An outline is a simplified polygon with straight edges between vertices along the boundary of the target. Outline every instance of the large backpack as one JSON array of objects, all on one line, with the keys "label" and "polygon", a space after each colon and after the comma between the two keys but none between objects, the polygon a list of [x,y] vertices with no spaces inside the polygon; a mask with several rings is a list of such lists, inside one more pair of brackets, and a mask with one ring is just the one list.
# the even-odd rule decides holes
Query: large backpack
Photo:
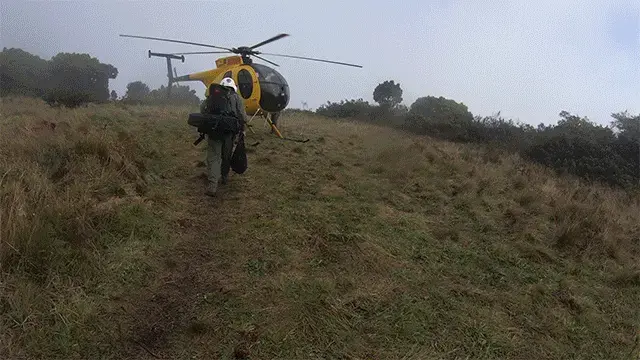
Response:
[{"label": "large backpack", "polygon": [[211,84],[209,95],[205,101],[207,111],[204,113],[193,113],[189,115],[188,124],[198,128],[198,132],[215,136],[227,133],[238,133],[240,130],[238,115],[231,99],[233,90],[218,84]]},{"label": "large backpack", "polygon": [[209,88],[209,95],[205,101],[206,101],[208,112],[213,115],[222,115],[235,116],[236,114],[231,99],[231,95],[233,90],[227,87],[223,86],[219,84],[211,84]]}]

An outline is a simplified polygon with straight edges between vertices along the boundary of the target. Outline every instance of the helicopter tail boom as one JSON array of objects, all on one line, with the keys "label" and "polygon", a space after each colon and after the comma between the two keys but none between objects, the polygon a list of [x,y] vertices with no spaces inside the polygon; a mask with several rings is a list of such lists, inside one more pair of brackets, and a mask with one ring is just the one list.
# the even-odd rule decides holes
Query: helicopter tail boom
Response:
[{"label": "helicopter tail boom", "polygon": [[190,78],[190,75],[185,75],[181,76],[173,77],[172,82],[178,82],[195,81],[199,81],[199,79],[194,79]]}]

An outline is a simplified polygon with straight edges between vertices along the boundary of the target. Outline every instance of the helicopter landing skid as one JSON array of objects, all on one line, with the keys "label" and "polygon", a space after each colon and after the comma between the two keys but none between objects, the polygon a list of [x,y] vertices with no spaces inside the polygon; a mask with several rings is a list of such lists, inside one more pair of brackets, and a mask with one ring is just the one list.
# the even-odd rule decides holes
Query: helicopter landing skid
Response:
[{"label": "helicopter landing skid", "polygon": [[[271,120],[268,115],[264,117],[267,123],[268,123],[272,130],[280,139],[290,141],[304,143],[308,142],[311,139],[294,139],[286,137],[284,137],[276,126]],[[250,119],[247,123],[247,126],[252,133],[255,134],[255,132],[253,129],[253,125],[250,124],[253,119],[254,119],[258,112],[256,112]]]},{"label": "helicopter landing skid", "polygon": [[309,141],[310,141],[310,139],[306,139],[302,140],[303,139],[297,139],[287,138],[283,137],[282,140],[284,140],[296,142],[305,143]]},{"label": "helicopter landing skid", "polygon": [[309,141],[309,139],[304,139],[304,140],[288,138],[283,136],[282,135],[273,122],[267,117],[267,121],[271,127],[273,131],[277,134],[280,139],[285,140],[297,142],[305,143]]}]

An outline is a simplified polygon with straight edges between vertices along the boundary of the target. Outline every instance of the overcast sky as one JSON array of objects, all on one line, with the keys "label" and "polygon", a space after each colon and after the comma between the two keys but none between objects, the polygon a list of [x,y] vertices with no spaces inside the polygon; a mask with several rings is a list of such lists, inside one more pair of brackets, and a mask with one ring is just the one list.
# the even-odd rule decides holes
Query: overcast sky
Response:
[{"label": "overcast sky", "polygon": [[[391,78],[401,84],[405,104],[410,105],[417,97],[429,95],[446,97],[465,103],[474,114],[489,115],[500,110],[504,116],[532,124],[555,123],[561,110],[573,112],[604,124],[610,123],[610,113],[625,110],[640,114],[640,0],[558,0],[378,1],[374,0],[314,1],[29,1],[1,0],[0,47],[18,47],[47,59],[59,52],[85,52],[119,68],[119,76],[109,84],[122,96],[128,83],[140,79],[153,88],[166,83],[166,66],[163,58],[147,58],[147,50],[160,52],[203,51],[208,49],[194,46],[118,37],[120,33],[179,39],[228,47],[249,46],[282,32],[292,36],[264,46],[260,51],[324,58],[364,65],[362,69],[302,60],[271,57],[291,86],[291,107],[300,107],[303,100],[313,109],[329,100],[360,98],[373,102],[372,93],[378,83]],[[215,58],[210,55],[195,55],[175,64],[179,75],[215,67]],[[196,89],[202,98],[205,87],[201,83],[185,83]]]}]

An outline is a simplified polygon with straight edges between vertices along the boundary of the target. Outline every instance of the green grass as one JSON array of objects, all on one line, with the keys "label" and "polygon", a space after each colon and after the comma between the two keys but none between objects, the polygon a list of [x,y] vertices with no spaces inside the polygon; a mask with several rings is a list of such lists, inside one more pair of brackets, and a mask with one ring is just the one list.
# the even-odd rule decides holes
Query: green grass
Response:
[{"label": "green grass", "polygon": [[[204,159],[203,146],[192,147],[193,131],[185,125],[187,109],[106,106],[58,112],[59,119],[68,119],[72,133],[87,125],[89,136],[67,138],[46,132],[30,147],[18,140],[0,143],[0,151],[23,157],[0,163],[0,170],[15,169],[17,163],[42,163],[32,174],[4,179],[12,191],[4,193],[2,219],[38,209],[33,218],[42,234],[26,239],[20,236],[30,223],[0,222],[4,242],[25,250],[18,256],[3,246],[1,307],[3,332],[0,339],[5,359],[25,355],[50,358],[105,358],[403,359],[638,359],[640,281],[639,277],[640,199],[628,194],[557,177],[547,170],[494,150],[454,144],[368,125],[293,114],[281,118],[283,133],[312,139],[304,145],[270,137],[257,119],[247,142],[261,141],[249,154],[249,170],[242,176],[234,175],[217,200],[206,199],[198,162]],[[1,126],[16,130],[58,111],[28,102],[7,105]],[[43,199],[19,191],[24,183],[47,194]],[[40,204],[49,204],[61,213],[45,211]],[[53,175],[61,168],[68,172],[58,180]],[[54,150],[42,152],[42,142]]]}]

